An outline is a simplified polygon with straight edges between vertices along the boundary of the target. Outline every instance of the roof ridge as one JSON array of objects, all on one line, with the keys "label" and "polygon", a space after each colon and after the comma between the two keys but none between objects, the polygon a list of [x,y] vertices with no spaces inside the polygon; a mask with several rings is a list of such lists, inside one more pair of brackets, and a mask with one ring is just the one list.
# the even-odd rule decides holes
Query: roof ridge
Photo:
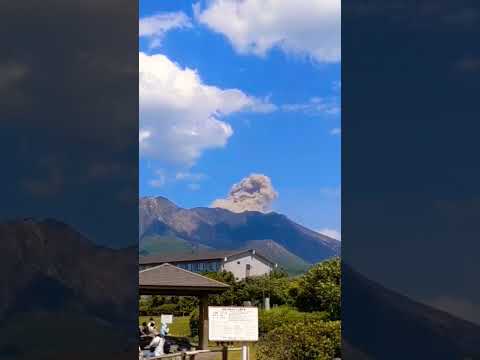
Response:
[{"label": "roof ridge", "polygon": [[261,251],[260,251],[254,247],[247,247],[242,249],[205,251],[196,253],[183,253],[166,255],[160,254],[141,256],[139,258],[141,264],[146,264],[158,262],[166,263],[208,260],[221,259],[245,253],[249,253],[262,259],[270,264],[275,265],[276,263]]},{"label": "roof ridge", "polygon": [[210,281],[212,281],[225,286],[228,287],[230,287],[230,285],[224,283],[200,274],[199,273],[195,273],[190,271],[173,265],[166,263],[161,265],[165,265],[167,264],[174,267],[179,270],[183,271],[196,276],[204,278]]},{"label": "roof ridge", "polygon": [[139,273],[145,272],[151,270],[167,265],[173,266],[175,266],[171,264],[166,262],[167,263],[162,263],[162,264],[147,268],[139,271]]},{"label": "roof ridge", "polygon": [[147,271],[156,269],[162,267],[170,267],[174,269],[174,270],[186,272],[189,275],[195,277],[200,277],[209,281],[210,282],[216,283],[225,287],[230,287],[230,285],[224,283],[197,273],[186,270],[169,263],[164,263],[159,265],[155,266],[142,270],[139,271],[139,274]]}]

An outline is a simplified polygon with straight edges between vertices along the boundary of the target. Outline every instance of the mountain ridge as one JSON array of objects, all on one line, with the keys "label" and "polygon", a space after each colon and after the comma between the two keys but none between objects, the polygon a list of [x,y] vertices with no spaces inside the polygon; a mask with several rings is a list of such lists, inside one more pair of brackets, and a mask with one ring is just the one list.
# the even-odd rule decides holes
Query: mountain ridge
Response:
[{"label": "mountain ridge", "polygon": [[[27,218],[0,223],[0,250],[3,256],[0,265],[0,318],[3,324],[0,330],[0,357],[30,358],[34,355],[40,359],[54,359],[68,356],[73,346],[77,350],[73,358],[97,358],[109,356],[125,359],[128,354],[123,352],[136,348],[127,344],[129,338],[137,334],[130,325],[136,321],[137,295],[138,248],[112,249],[96,245],[71,226],[55,219],[43,219]],[[93,344],[97,343],[101,338],[105,349],[94,348]],[[77,341],[87,342],[78,350]],[[96,341],[86,341],[91,335]],[[117,286],[120,278],[124,286]],[[52,346],[52,339],[56,339],[56,346]]]},{"label": "mountain ridge", "polygon": [[271,241],[270,246],[274,243],[278,255],[277,259],[290,260],[298,268],[306,268],[306,265],[340,255],[340,242],[323,234],[318,233],[290,220],[287,216],[274,212],[264,213],[256,211],[248,211],[237,213],[221,208],[195,207],[190,209],[181,208],[165,197],[144,197],[139,199],[139,221],[140,225],[139,240],[141,252],[145,242],[152,243],[154,236],[176,238],[191,244],[192,248],[203,246],[219,250],[240,249],[253,244],[260,246],[268,246],[268,242],[261,243],[257,241]]},{"label": "mountain ridge", "polygon": [[[342,355],[346,358],[365,358],[378,359],[388,353],[391,360],[416,359],[476,359],[480,357],[480,325],[459,318],[447,312],[435,308],[429,305],[423,304],[367,278],[347,264],[342,263],[342,316],[345,320],[342,324],[343,338],[346,346]],[[359,352],[367,357],[356,356]],[[391,349],[397,349],[396,353],[391,353]]]}]

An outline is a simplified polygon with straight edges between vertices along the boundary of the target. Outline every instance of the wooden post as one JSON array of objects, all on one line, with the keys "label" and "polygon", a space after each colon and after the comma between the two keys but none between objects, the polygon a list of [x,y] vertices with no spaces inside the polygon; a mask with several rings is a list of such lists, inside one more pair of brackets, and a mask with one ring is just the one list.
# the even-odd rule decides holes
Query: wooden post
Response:
[{"label": "wooden post", "polygon": [[200,297],[199,326],[199,350],[208,350],[208,295],[203,295]]},{"label": "wooden post", "polygon": [[222,360],[228,360],[228,349],[227,345],[223,345],[222,350]]},{"label": "wooden post", "polygon": [[249,360],[248,348],[248,344],[244,342],[242,345],[242,360]]}]

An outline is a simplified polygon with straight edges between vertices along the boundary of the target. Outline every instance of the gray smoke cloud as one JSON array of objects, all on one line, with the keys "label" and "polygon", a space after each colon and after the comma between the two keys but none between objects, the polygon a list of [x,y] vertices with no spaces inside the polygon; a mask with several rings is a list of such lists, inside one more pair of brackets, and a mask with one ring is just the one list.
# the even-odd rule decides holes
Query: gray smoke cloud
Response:
[{"label": "gray smoke cloud", "polygon": [[265,212],[269,211],[272,203],[278,196],[278,194],[273,187],[269,177],[261,174],[252,174],[247,177],[243,178],[240,182],[233,185],[228,195],[225,199],[218,199],[213,202],[211,207],[222,208],[238,213],[246,211],[254,211]]}]

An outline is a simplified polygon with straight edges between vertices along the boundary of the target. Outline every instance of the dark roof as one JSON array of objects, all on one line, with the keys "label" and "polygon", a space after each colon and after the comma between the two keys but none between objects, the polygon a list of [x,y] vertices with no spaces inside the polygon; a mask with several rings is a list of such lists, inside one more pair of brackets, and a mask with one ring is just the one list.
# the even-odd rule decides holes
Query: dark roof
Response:
[{"label": "dark roof", "polygon": [[[245,249],[241,250],[219,251],[199,252],[201,253],[186,254],[164,255],[139,256],[139,265],[149,265],[167,263],[185,262],[194,261],[214,260],[218,260],[241,254],[248,252],[252,253],[254,250],[252,249]],[[271,264],[274,265],[276,264],[270,260],[266,257],[257,251],[256,250],[254,254]]]},{"label": "dark roof", "polygon": [[195,295],[221,292],[229,288],[229,285],[220,282],[192,272],[182,269],[170,264],[166,263],[145,270],[139,271],[139,286],[141,294],[166,294],[174,295],[178,294]]}]

